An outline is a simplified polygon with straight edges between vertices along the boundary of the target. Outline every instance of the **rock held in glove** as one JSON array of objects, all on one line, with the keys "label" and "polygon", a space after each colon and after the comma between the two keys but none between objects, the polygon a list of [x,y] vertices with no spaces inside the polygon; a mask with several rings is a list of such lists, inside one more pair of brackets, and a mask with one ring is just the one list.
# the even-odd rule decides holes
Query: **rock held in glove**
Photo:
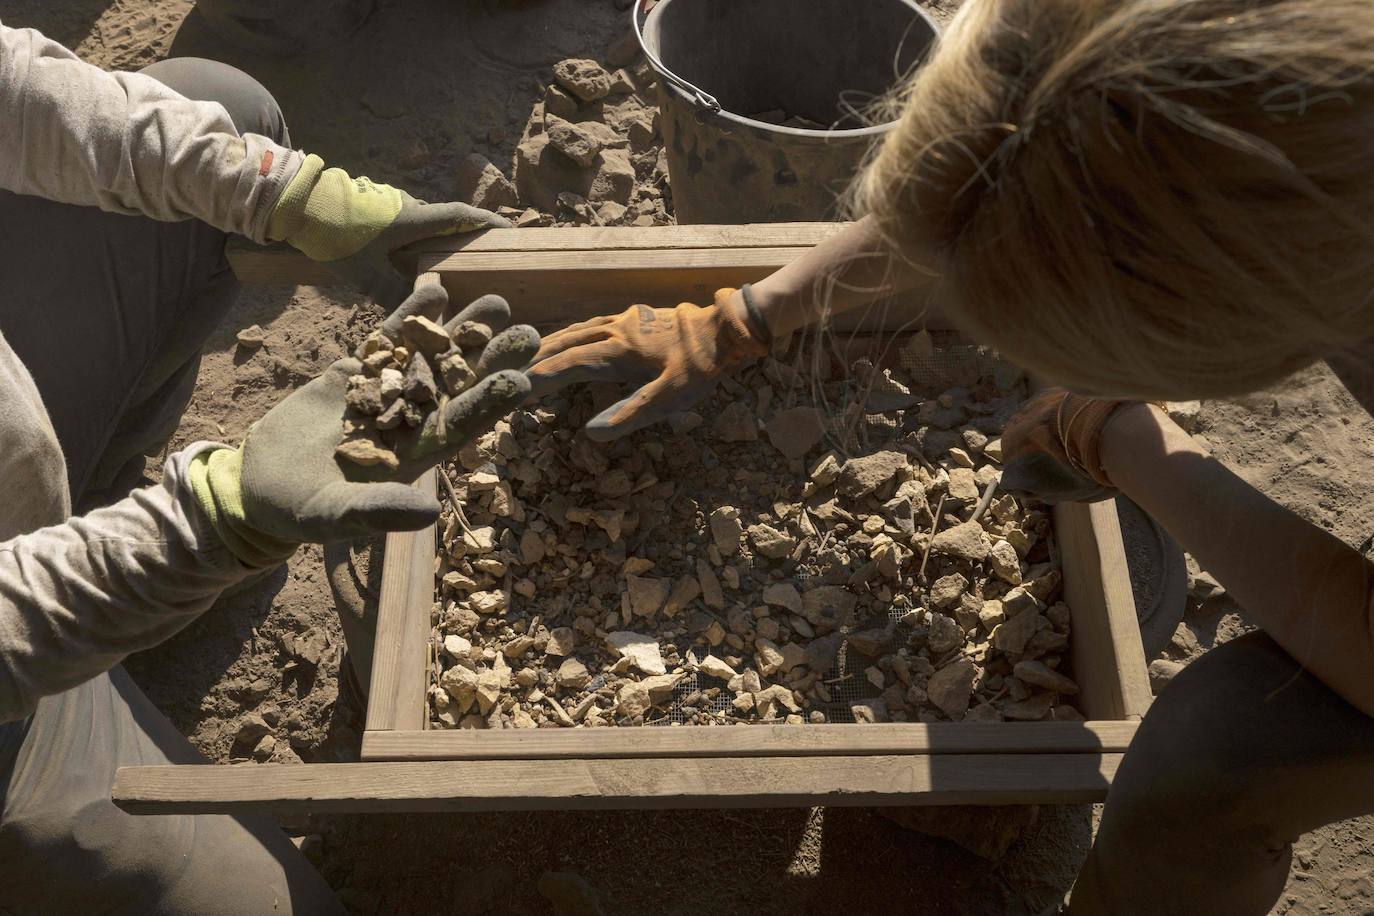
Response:
[{"label": "rock held in glove", "polygon": [[468,364],[461,353],[456,351],[445,355],[439,362],[438,367],[445,388],[449,396],[456,396],[471,387],[476,381],[476,374]]},{"label": "rock held in glove", "polygon": [[399,460],[394,452],[381,446],[369,439],[361,438],[344,440],[336,449],[337,455],[356,464],[367,466],[381,465],[393,470],[399,468]]},{"label": "rock held in glove", "polygon": [[422,404],[437,400],[438,392],[434,374],[429,362],[423,355],[419,354],[410,359],[406,367],[403,387],[404,395],[408,400]]},{"label": "rock held in glove", "polygon": [[371,378],[361,375],[354,375],[349,378],[348,387],[345,397],[346,403],[349,408],[361,414],[375,416],[381,413],[384,408],[380,378]]},{"label": "rock held in glove", "polygon": [[426,355],[437,355],[451,348],[452,342],[448,334],[441,325],[423,316],[411,315],[403,319],[402,332],[405,339],[412,345],[412,349]]}]

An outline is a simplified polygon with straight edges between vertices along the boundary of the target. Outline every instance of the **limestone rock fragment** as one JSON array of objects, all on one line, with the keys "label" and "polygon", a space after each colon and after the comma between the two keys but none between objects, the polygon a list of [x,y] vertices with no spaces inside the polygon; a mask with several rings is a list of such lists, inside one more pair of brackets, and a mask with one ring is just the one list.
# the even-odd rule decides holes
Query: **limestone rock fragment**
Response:
[{"label": "limestone rock fragment", "polygon": [[760,523],[749,527],[748,532],[749,538],[756,553],[771,559],[783,559],[789,556],[796,547],[798,542],[796,538],[769,525]]},{"label": "limestone rock fragment", "polygon": [[347,407],[361,414],[375,416],[382,412],[386,405],[382,396],[382,383],[380,378],[354,375],[349,378],[345,395],[345,402]]},{"label": "limestone rock fragment", "polygon": [[575,658],[570,657],[563,660],[556,673],[556,679],[560,686],[570,689],[579,690],[587,686],[591,679],[590,675],[583,662]]},{"label": "limestone rock fragment", "polygon": [[801,614],[803,610],[803,603],[801,595],[793,584],[785,583],[775,583],[765,588],[762,594],[762,600],[768,605],[781,608],[795,614]]},{"label": "limestone rock fragment", "polygon": [[1023,653],[1031,639],[1043,623],[1048,627],[1048,623],[1038,612],[1028,611],[1017,615],[999,626],[992,632],[990,641],[993,647],[1009,655],[1015,656]]},{"label": "limestone rock fragment", "polygon": [[550,630],[548,643],[546,645],[545,650],[548,655],[559,656],[569,656],[576,645],[576,632],[570,627],[558,627]]},{"label": "limestone rock fragment", "polygon": [[636,617],[652,618],[662,608],[669,595],[672,585],[670,580],[660,578],[631,575],[626,577],[626,581],[631,610]]},{"label": "limestone rock fragment", "polygon": [[701,595],[701,587],[697,578],[689,575],[676,580],[662,607],[662,612],[665,617],[674,617],[694,601]]},{"label": "limestone rock fragment", "polygon": [[939,532],[931,539],[931,550],[935,553],[980,563],[988,556],[992,546],[987,534],[978,522],[965,522]]},{"label": "limestone rock fragment", "polygon": [[494,211],[499,207],[506,206],[513,207],[518,205],[518,197],[514,184],[502,173],[500,169],[479,153],[471,153],[461,161],[458,167],[455,198],[481,208]]},{"label": "limestone rock fragment", "polygon": [[1024,682],[1061,695],[1070,695],[1079,693],[1079,687],[1073,680],[1037,660],[1025,660],[1015,664],[1013,671],[1015,677]]},{"label": "limestone rock fragment", "polygon": [[617,711],[619,715],[631,717],[644,714],[652,707],[667,702],[672,696],[674,687],[682,678],[684,674],[660,674],[635,682],[630,682],[623,686],[617,695]]},{"label": "limestone rock fragment", "polygon": [[930,702],[952,719],[957,720],[961,719],[967,710],[977,672],[977,666],[968,658],[959,658],[939,669],[931,676],[926,689]]},{"label": "limestone rock fragment", "polygon": [[1005,719],[1025,721],[1038,721],[1046,718],[1055,702],[1055,694],[1048,692],[1039,692],[1023,700],[1016,700],[1003,702],[999,710]]},{"label": "limestone rock fragment", "polygon": [[990,568],[994,575],[1003,581],[1013,586],[1021,584],[1022,580],[1019,558],[1015,550],[1010,543],[1005,540],[999,540],[993,545],[988,557]]},{"label": "limestone rock fragment", "polygon": [[699,664],[699,670],[708,676],[728,681],[738,676],[737,672],[729,665],[722,660],[713,655],[709,655]]},{"label": "limestone rock fragment", "polygon": [[657,640],[651,636],[630,631],[614,631],[607,635],[606,640],[609,647],[620,656],[629,660],[632,665],[648,675],[664,675],[667,669]]},{"label": "limestone rock fragment", "polygon": [[702,560],[697,560],[696,565],[697,578],[701,589],[702,598],[707,607],[716,610],[722,610],[725,606],[725,598],[719,579],[709,564]]},{"label": "limestone rock fragment", "polygon": [[935,612],[930,615],[928,642],[931,653],[936,656],[940,656],[964,644],[964,631],[954,619],[942,613]]},{"label": "limestone rock fragment", "polygon": [[402,335],[415,352],[432,356],[445,352],[452,347],[452,342],[448,334],[442,326],[430,319],[421,315],[409,315],[402,320]]},{"label": "limestone rock fragment", "polygon": [[596,61],[585,59],[565,59],[555,64],[553,70],[554,77],[558,84],[582,102],[594,101],[609,95],[611,90],[611,75]]},{"label": "limestone rock fragment", "polygon": [[728,505],[714,510],[710,517],[710,526],[715,545],[723,556],[730,556],[737,552],[743,533],[739,510]]},{"label": "limestone rock fragment", "polygon": [[936,608],[946,608],[958,602],[959,598],[963,595],[969,584],[968,579],[958,572],[942,577],[934,582],[930,589],[930,601]]},{"label": "limestone rock fragment", "polygon": [[399,460],[393,451],[382,446],[370,439],[362,438],[345,439],[336,448],[335,452],[337,456],[353,463],[364,466],[373,466],[380,465],[392,470],[399,468]]},{"label": "limestone rock fragment", "polygon": [[801,459],[823,438],[825,430],[824,415],[814,407],[794,407],[779,412],[768,422],[766,429],[770,442],[789,460]]},{"label": "limestone rock fragment", "polygon": [[875,491],[891,480],[896,473],[907,466],[908,462],[905,454],[895,451],[882,451],[871,455],[851,458],[845,462],[839,473],[837,480],[837,490],[841,496],[850,499],[856,499]]}]

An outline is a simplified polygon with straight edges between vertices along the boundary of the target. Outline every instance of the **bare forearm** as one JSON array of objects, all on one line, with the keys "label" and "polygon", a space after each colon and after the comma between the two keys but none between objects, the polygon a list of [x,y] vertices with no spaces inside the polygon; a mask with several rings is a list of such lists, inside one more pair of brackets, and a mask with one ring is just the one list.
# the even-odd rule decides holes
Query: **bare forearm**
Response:
[{"label": "bare forearm", "polygon": [[883,239],[873,218],[865,217],[843,232],[825,241],[752,287],[756,303],[774,335],[782,335],[814,323],[831,314],[837,314],[866,305],[880,298],[906,292],[912,293],[911,301],[922,301],[921,290],[934,285],[934,258],[925,252],[895,254]]},{"label": "bare forearm", "polygon": [[1156,408],[1140,405],[1124,409],[1102,435],[1102,463],[1115,484],[1170,531],[1235,597],[1285,650],[1340,695],[1367,713],[1374,714],[1374,647],[1369,616],[1370,566],[1357,551],[1264,496],[1215,460]]}]

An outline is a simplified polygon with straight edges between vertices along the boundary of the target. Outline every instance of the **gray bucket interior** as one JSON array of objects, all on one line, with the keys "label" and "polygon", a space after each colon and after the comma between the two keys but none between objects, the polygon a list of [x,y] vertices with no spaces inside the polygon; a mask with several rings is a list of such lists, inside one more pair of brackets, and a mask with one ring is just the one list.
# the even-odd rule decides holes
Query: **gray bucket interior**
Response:
[{"label": "gray bucket interior", "polygon": [[934,27],[912,0],[661,0],[646,20],[645,41],[669,70],[715,97],[727,112],[747,118],[776,109],[836,129],[858,129],[872,123],[856,115],[895,86],[922,60],[935,36]]}]

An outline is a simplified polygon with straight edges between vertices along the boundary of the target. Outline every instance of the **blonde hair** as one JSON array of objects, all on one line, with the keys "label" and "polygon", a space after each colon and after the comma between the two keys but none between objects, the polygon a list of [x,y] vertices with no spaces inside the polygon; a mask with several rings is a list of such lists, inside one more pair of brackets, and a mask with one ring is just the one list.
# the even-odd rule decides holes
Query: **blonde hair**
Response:
[{"label": "blonde hair", "polygon": [[1374,2],[1367,0],[969,0],[903,94],[901,120],[877,150],[859,185],[859,200],[897,247],[934,251],[956,322],[1015,361],[1090,393],[1169,398],[1225,396],[1263,387],[1322,356],[1336,354],[1374,335]]}]

